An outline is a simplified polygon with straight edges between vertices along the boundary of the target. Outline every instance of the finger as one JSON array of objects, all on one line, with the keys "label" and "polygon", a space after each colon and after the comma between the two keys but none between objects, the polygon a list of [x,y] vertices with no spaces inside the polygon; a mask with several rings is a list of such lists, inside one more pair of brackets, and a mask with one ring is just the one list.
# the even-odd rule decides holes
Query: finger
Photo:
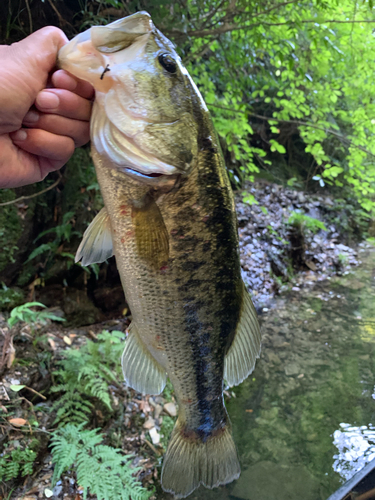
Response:
[{"label": "finger", "polygon": [[34,105],[41,111],[48,113],[52,113],[79,120],[84,120],[88,121],[90,119],[92,107],[92,102],[79,96],[72,92],[62,89],[47,89],[42,91],[38,94]]},{"label": "finger", "polygon": [[6,172],[1,171],[0,186],[1,189],[15,188],[41,181],[47,175],[48,171],[44,174],[45,169],[43,169],[43,174],[42,174],[38,158],[20,149],[19,148],[15,157],[15,164],[9,166],[8,163]]},{"label": "finger", "polygon": [[8,135],[0,135],[0,146],[2,153],[0,159],[0,188],[13,188],[40,181],[41,179],[39,164],[36,158],[15,146]]},{"label": "finger", "polygon": [[53,74],[51,79],[52,83],[55,88],[59,88],[71,91],[78,95],[87,99],[92,99],[94,96],[94,89],[90,83],[80,79],[78,79],[64,70],[56,70]]},{"label": "finger", "polygon": [[41,181],[50,171],[55,170],[61,167],[61,161],[50,160],[46,158],[36,156],[25,151],[13,143],[9,135],[0,135],[0,149],[2,153],[0,157],[0,188],[14,188]]},{"label": "finger", "polygon": [[45,158],[53,167],[55,169],[59,168],[65,164],[74,152],[74,141],[69,137],[53,134],[47,131],[36,129],[21,129],[16,132],[9,135],[10,136],[14,144],[23,150],[36,156]]},{"label": "finger", "polygon": [[88,142],[90,138],[90,126],[88,121],[76,120],[53,114],[38,113],[37,111],[32,110],[27,113],[22,124],[30,128],[37,129],[41,129],[52,133],[53,134],[67,136],[73,139],[76,147],[82,146]]}]

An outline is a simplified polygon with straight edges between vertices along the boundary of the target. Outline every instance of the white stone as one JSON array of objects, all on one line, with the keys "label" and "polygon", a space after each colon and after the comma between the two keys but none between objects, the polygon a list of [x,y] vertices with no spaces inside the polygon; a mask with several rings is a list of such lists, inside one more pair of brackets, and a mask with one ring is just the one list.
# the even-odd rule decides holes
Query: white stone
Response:
[{"label": "white stone", "polygon": [[175,417],[177,414],[177,410],[176,406],[173,402],[169,402],[164,405],[164,409],[171,417]]}]

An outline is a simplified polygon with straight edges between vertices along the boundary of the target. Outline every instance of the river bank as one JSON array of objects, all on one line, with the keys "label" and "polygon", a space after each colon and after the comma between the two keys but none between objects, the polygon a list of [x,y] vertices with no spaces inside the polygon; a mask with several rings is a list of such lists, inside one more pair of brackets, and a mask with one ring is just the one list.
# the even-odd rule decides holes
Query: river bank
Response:
[{"label": "river bank", "polygon": [[246,191],[236,196],[236,209],[238,217],[241,263],[244,281],[251,293],[256,306],[260,311],[275,294],[290,287],[299,287],[309,283],[323,280],[330,276],[343,274],[358,264],[356,245],[361,235],[358,227],[363,220],[363,214],[348,203],[325,195],[305,193],[273,184],[259,181],[246,186]]}]

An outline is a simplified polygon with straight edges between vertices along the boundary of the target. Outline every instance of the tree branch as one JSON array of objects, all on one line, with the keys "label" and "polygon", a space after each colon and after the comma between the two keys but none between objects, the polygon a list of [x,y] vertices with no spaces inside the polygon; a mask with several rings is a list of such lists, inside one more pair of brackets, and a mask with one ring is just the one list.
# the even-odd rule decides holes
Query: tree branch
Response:
[{"label": "tree branch", "polygon": [[33,198],[45,193],[46,192],[51,190],[58,185],[62,178],[62,174],[58,173],[59,177],[52,185],[45,189],[36,193],[32,194],[33,195],[22,196],[14,200],[13,200],[6,202],[0,203],[0,207],[9,205],[17,203],[20,201]]},{"label": "tree branch", "polygon": [[58,10],[56,6],[54,5],[53,0],[48,0],[48,2],[50,5],[52,9],[53,9],[59,20],[60,27],[65,26],[63,25],[68,25],[75,29],[73,25],[68,21],[64,19],[64,18]]},{"label": "tree branch", "polygon": [[29,20],[29,25],[30,35],[33,31],[33,28],[32,17],[29,2],[28,0],[25,0],[25,2],[28,14]]}]

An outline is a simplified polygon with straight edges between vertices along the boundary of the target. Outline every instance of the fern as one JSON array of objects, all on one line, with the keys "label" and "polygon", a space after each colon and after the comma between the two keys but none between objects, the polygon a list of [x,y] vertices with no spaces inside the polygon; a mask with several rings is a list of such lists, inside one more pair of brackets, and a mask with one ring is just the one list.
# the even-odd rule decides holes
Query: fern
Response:
[{"label": "fern", "polygon": [[37,256],[42,254],[46,252],[47,251],[51,251],[55,249],[51,243],[46,243],[48,244],[43,244],[39,246],[31,252],[28,258],[25,262],[25,263],[29,262]]},{"label": "fern", "polygon": [[112,410],[111,399],[109,388],[109,384],[117,381],[122,376],[119,372],[119,362],[123,347],[123,341],[124,333],[115,331],[111,333],[104,330],[98,337],[98,342],[89,341],[79,349],[69,349],[64,354],[64,359],[58,362],[59,369],[53,373],[61,384],[52,388],[52,392],[59,392],[63,394],[53,405],[52,409],[57,412],[55,423],[61,424],[70,422],[78,424],[89,420],[93,405],[90,400],[97,399],[110,411]]},{"label": "fern", "polygon": [[29,449],[22,450],[16,449],[10,453],[0,458],[0,481],[6,481],[17,478],[21,472],[21,474],[23,477],[32,473],[33,469],[33,464],[36,458],[37,454],[33,451]]},{"label": "fern", "polygon": [[51,408],[57,412],[54,424],[70,422],[77,424],[88,421],[92,411],[93,405],[91,402],[84,398],[83,394],[75,389],[75,386],[62,384],[51,388],[51,392],[66,392],[53,404]]},{"label": "fern", "polygon": [[62,322],[66,319],[57,316],[49,311],[35,311],[30,308],[38,306],[36,307],[46,308],[45,305],[38,302],[29,302],[14,308],[11,312],[8,321],[10,327],[14,326],[17,322],[23,321],[32,325],[39,323],[45,325],[47,324],[47,320],[50,320]]},{"label": "fern", "polygon": [[140,469],[131,468],[131,457],[122,455],[122,450],[99,444],[103,438],[96,430],[83,430],[83,423],[77,426],[69,424],[52,433],[51,443],[52,451],[52,461],[55,465],[52,482],[55,484],[65,470],[75,466],[77,477],[77,481],[83,488],[83,498],[87,498],[88,490],[92,495],[96,495],[98,500],[113,500],[114,498],[122,500],[147,500],[152,493],[144,489],[138,481],[132,475]]}]

